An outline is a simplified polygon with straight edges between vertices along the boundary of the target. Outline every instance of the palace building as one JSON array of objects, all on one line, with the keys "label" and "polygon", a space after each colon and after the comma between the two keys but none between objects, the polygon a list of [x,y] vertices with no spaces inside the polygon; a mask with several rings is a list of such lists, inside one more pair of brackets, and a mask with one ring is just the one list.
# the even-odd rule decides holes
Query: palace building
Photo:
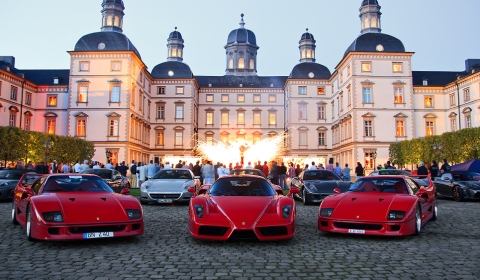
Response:
[{"label": "palace building", "polygon": [[225,47],[225,76],[197,76],[184,60],[184,39],[176,28],[167,37],[167,61],[161,62],[148,71],[138,50],[123,32],[124,2],[120,0],[102,0],[102,30],[82,36],[70,51],[69,69],[42,69],[28,70],[15,68],[15,57],[0,56],[0,125],[82,138],[94,142],[96,149],[95,159],[104,159],[107,152],[113,162],[134,160],[148,162],[151,158],[160,161],[166,157],[195,155],[197,142],[202,141],[208,143],[242,141],[253,144],[263,138],[285,135],[283,158],[313,158],[324,165],[330,157],[343,165],[347,163],[353,168],[358,161],[371,170],[375,160],[379,163],[387,162],[389,155],[389,144],[404,140],[434,135],[480,125],[480,59],[467,59],[463,72],[427,71],[412,71],[413,52],[406,50],[401,40],[382,32],[381,8],[377,0],[362,0],[360,10],[361,30],[334,69],[329,69],[316,59],[316,39],[307,31],[299,36],[299,63],[283,76],[257,76],[259,48],[254,31],[246,29],[243,13],[238,27],[228,34]]}]

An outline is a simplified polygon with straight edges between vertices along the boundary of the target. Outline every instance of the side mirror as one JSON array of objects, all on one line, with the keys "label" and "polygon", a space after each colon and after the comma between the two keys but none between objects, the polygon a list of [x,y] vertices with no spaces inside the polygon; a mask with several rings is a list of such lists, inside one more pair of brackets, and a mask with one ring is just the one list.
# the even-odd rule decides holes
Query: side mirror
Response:
[{"label": "side mirror", "polygon": [[188,192],[196,194],[195,193],[195,186],[192,186],[188,187]]},{"label": "side mirror", "polygon": [[334,188],[333,192],[337,194],[340,194],[341,192],[342,191],[338,188]]},{"label": "side mirror", "polygon": [[29,187],[25,188],[22,194],[22,199],[24,199],[28,197],[34,196],[35,194],[31,188],[32,187]]},{"label": "side mirror", "polygon": [[294,187],[290,188],[289,194],[296,194],[300,193],[300,190],[298,188]]},{"label": "side mirror", "polygon": [[130,193],[130,189],[128,188],[122,188],[121,192],[120,193],[120,194],[125,195],[129,195]]}]

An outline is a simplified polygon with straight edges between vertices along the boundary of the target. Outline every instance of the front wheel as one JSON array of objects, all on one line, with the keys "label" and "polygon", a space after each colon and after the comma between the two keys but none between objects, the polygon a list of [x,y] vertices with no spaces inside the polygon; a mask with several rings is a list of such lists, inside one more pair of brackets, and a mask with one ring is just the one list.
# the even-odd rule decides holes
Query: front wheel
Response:
[{"label": "front wheel", "polygon": [[433,207],[433,211],[431,220],[433,221],[437,220],[438,214],[438,202],[436,198],[434,201]]},{"label": "front wheel", "polygon": [[302,201],[304,205],[309,205],[310,203],[310,202],[306,196],[306,192],[305,188],[303,188],[302,193]]},{"label": "front wheel", "polygon": [[453,190],[453,197],[455,201],[460,202],[464,200],[462,199],[464,199],[462,190],[459,186],[455,186]]},{"label": "front wheel", "polygon": [[16,217],[16,207],[15,202],[13,199],[12,203],[11,218],[12,222],[14,225],[18,225],[19,224]]},{"label": "front wheel", "polygon": [[32,220],[31,207],[32,206],[28,205],[27,210],[26,231],[27,239],[29,241],[33,241],[36,239],[32,238]]},{"label": "front wheel", "polygon": [[415,214],[415,231],[414,235],[416,236],[420,234],[422,222],[421,217],[421,213],[420,208],[421,207],[417,206]]}]

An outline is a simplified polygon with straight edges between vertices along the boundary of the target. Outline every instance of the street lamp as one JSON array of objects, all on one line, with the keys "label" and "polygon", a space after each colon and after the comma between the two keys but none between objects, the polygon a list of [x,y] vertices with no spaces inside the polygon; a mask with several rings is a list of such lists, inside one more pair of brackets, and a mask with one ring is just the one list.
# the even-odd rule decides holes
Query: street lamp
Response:
[{"label": "street lamp", "polygon": [[374,162],[374,172],[376,169],[376,162],[377,152],[375,151],[374,150],[371,154],[371,156]]},{"label": "street lamp", "polygon": [[443,145],[440,141],[437,145],[437,143],[433,143],[433,149],[436,155],[437,162],[439,160],[439,156],[441,152],[442,148],[443,150]]},{"label": "street lamp", "polygon": [[52,146],[52,142],[50,141],[43,141],[42,145],[45,151],[45,171],[44,169],[45,174],[48,174],[48,161],[47,156],[48,158],[49,150],[50,150]]}]

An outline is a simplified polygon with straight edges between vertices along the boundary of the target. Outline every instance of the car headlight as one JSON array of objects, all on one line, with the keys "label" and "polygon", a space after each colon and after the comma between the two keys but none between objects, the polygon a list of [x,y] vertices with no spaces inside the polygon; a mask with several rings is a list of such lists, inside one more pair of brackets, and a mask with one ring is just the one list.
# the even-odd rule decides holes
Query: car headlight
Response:
[{"label": "car headlight", "polygon": [[204,216],[204,209],[203,205],[199,205],[197,204],[195,205],[194,206],[195,212],[198,218],[203,218]]},{"label": "car headlight", "polygon": [[314,184],[310,184],[309,186],[308,184],[308,188],[311,190],[315,192],[318,191],[317,188]]},{"label": "car headlight", "polygon": [[146,182],[144,182],[140,187],[140,191],[145,192],[147,191],[148,187],[148,183]]},{"label": "car headlight", "polygon": [[325,217],[330,217],[332,215],[334,208],[321,208],[320,211],[320,216]]},{"label": "car headlight", "polygon": [[390,220],[401,220],[405,217],[405,213],[407,212],[403,211],[391,210],[388,215],[387,219]]},{"label": "car headlight", "polygon": [[126,211],[129,218],[129,219],[133,220],[134,219],[140,219],[142,217],[141,210],[137,209],[127,209]]},{"label": "car headlight", "polygon": [[282,206],[282,217],[284,218],[288,218],[290,215],[292,207],[291,205],[286,205]]},{"label": "car headlight", "polygon": [[57,211],[53,212],[45,212],[44,211],[43,216],[46,222],[63,222],[63,217],[60,211]]}]

